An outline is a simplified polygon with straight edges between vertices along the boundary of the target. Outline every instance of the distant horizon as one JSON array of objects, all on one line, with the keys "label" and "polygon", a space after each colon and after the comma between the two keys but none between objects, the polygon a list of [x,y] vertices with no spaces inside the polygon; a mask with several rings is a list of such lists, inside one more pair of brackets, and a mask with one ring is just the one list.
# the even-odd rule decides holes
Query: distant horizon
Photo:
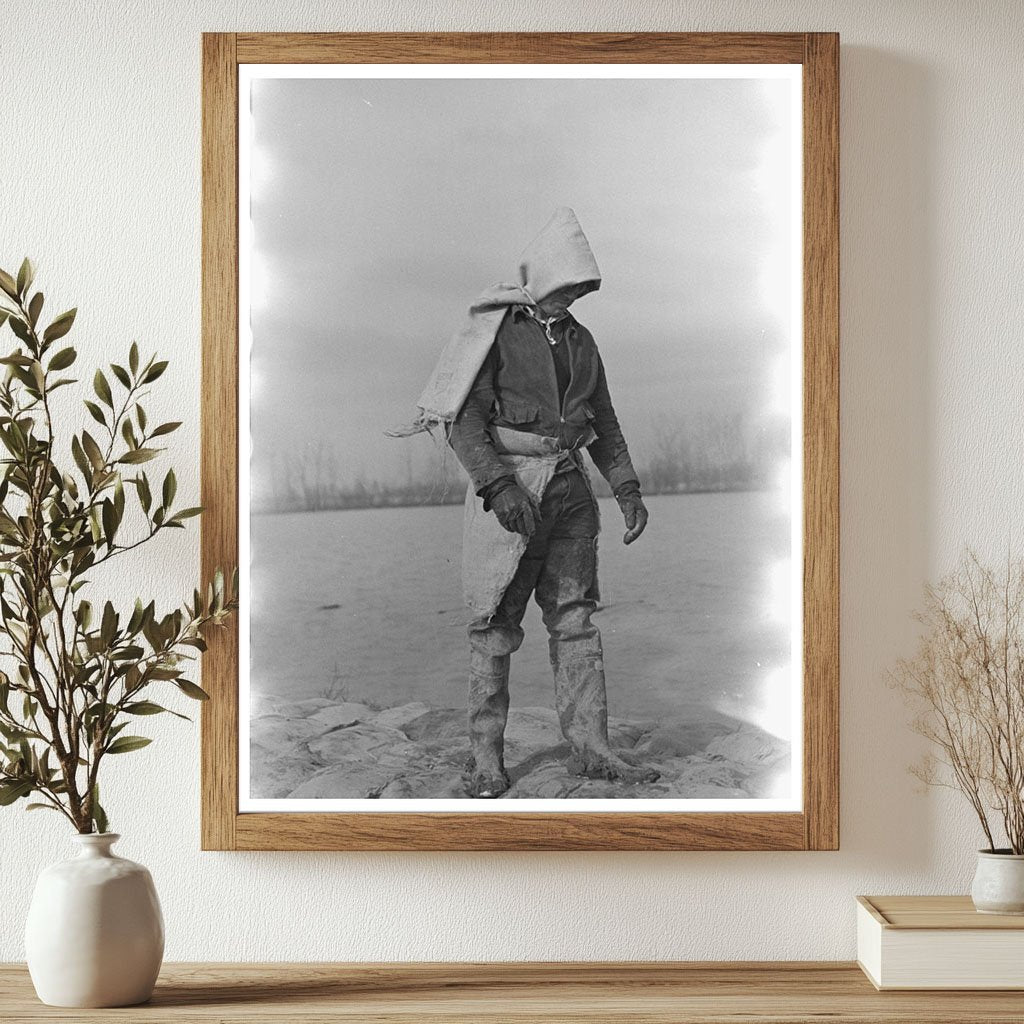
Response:
[{"label": "distant horizon", "polygon": [[[291,511],[358,508],[427,506],[462,503],[469,478],[450,450],[437,448],[427,471],[416,471],[411,457],[403,477],[359,476],[347,482],[340,470],[342,459],[331,445],[319,443],[308,460],[303,453],[272,461],[271,488],[251,497],[250,506],[259,511]],[[774,478],[776,464],[787,454],[790,443],[789,432],[755,432],[736,418],[709,417],[698,430],[681,425],[663,432],[645,461],[635,463],[643,492],[648,495],[676,494],[769,489],[779,481]],[[584,458],[596,495],[611,494],[607,483]]]},{"label": "distant horizon", "polygon": [[[457,495],[446,501],[434,501],[353,505],[341,505],[332,507],[279,509],[265,508],[250,508],[250,515],[259,516],[268,516],[302,514],[314,514],[328,512],[369,511],[367,510],[383,511],[394,509],[458,507],[463,506],[465,499],[465,488]],[[685,497],[740,493],[768,493],[775,489],[769,486],[737,486],[735,487],[711,487],[682,491],[660,491],[648,492],[644,494],[645,499],[656,497]],[[596,494],[598,501],[606,500],[613,501],[614,497],[610,491],[606,494],[602,493]]]}]

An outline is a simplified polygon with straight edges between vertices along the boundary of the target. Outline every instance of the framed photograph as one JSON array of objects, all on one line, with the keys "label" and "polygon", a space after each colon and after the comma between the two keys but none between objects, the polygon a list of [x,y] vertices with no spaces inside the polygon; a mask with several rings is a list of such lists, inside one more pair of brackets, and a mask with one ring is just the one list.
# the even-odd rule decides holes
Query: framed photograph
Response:
[{"label": "framed photograph", "polygon": [[238,620],[203,656],[202,839],[204,849],[431,850],[821,850],[838,848],[838,35],[796,34],[206,34],[203,39],[203,572],[238,564],[241,584]]}]

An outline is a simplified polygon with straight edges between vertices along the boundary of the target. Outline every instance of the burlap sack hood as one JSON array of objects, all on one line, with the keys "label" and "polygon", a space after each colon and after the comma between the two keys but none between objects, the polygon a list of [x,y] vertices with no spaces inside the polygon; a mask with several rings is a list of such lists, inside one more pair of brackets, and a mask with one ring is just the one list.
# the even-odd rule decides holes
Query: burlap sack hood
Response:
[{"label": "burlap sack hood", "polygon": [[515,284],[496,284],[484,291],[470,306],[466,319],[445,347],[418,402],[419,415],[410,427],[391,432],[393,436],[402,436],[452,422],[458,414],[485,359],[508,307],[517,304],[535,305],[556,290],[571,285],[589,285],[588,292],[600,287],[600,272],[588,242],[572,208],[559,207],[541,231],[526,248],[519,261],[519,282]]}]

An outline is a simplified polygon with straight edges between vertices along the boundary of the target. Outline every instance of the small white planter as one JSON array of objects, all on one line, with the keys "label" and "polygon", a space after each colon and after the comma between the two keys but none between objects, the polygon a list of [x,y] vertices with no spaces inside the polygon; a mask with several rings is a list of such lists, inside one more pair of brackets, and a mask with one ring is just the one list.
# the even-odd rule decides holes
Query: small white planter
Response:
[{"label": "small white planter", "polygon": [[1007,851],[978,851],[978,864],[971,891],[972,898],[976,909],[982,913],[1024,915],[1024,855],[1017,855]]},{"label": "small white planter", "polygon": [[79,856],[50,866],[41,872],[33,896],[26,926],[26,961],[38,996],[44,1004],[67,1007],[110,1007],[134,1005],[150,998],[162,963],[164,940],[162,913],[151,876],[145,867],[112,854],[111,847],[120,837],[113,833],[73,836],[82,848]]}]

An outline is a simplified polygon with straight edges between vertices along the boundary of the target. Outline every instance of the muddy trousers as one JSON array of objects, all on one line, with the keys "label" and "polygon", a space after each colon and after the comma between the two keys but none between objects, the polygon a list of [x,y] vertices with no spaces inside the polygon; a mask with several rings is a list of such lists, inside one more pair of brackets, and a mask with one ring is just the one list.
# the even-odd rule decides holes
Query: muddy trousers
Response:
[{"label": "muddy trousers", "polygon": [[543,496],[541,525],[528,544],[515,575],[495,613],[488,619],[476,619],[469,623],[470,669],[468,704],[469,730],[472,759],[479,771],[503,771],[503,741],[509,704],[509,673],[511,656],[521,645],[524,635],[521,622],[531,595],[536,597],[549,637],[549,653],[554,676],[556,706],[563,734],[577,752],[605,753],[609,750],[606,689],[600,633],[590,618],[596,607],[596,557],[597,509],[589,490],[578,470],[556,475]]}]

